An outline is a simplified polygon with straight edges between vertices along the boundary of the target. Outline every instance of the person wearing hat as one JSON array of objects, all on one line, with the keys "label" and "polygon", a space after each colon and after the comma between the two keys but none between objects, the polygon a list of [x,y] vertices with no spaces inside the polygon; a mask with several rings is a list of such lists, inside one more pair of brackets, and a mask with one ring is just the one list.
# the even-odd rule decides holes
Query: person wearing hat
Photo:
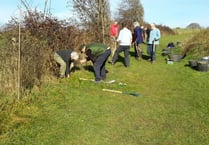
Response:
[{"label": "person wearing hat", "polygon": [[100,80],[105,80],[106,78],[106,72],[105,65],[107,60],[111,53],[111,49],[107,45],[100,43],[92,43],[85,45],[86,44],[81,45],[80,48],[81,53],[85,53],[86,57],[86,59],[79,61],[82,63],[86,61],[92,61],[93,65],[94,72],[95,78],[95,83],[98,83],[102,81]]},{"label": "person wearing hat", "polygon": [[60,66],[60,75],[59,77],[61,78],[68,77],[68,79],[71,71],[74,66],[74,62],[78,60],[79,56],[78,53],[70,49],[66,49],[64,50],[60,50],[56,51],[54,55],[54,59]]}]

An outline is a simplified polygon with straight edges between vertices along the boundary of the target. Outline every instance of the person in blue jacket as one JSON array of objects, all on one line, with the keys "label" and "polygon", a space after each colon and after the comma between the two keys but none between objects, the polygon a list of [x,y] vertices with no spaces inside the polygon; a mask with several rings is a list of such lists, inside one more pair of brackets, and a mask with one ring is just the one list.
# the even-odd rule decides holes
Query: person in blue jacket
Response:
[{"label": "person in blue jacket", "polygon": [[148,50],[150,54],[150,58],[151,62],[156,61],[156,53],[157,45],[159,45],[159,41],[161,37],[160,30],[157,28],[156,27],[154,23],[150,24],[151,29],[148,42]]}]

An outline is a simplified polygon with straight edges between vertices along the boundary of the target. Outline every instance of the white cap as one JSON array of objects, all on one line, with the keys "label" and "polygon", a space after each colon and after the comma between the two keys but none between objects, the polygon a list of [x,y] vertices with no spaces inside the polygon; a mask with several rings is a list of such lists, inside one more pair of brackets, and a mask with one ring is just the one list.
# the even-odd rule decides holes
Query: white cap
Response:
[{"label": "white cap", "polygon": [[71,54],[71,59],[72,59],[76,61],[78,60],[79,56],[77,52],[73,51]]}]

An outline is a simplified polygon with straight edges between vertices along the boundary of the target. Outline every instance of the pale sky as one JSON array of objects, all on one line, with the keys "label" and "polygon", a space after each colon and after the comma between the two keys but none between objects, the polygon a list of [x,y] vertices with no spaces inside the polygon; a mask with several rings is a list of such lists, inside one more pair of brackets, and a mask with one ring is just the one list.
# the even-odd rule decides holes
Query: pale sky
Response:
[{"label": "pale sky", "polygon": [[[177,27],[181,27],[183,28],[194,22],[199,24],[204,27],[208,27],[209,25],[209,0],[141,0],[141,2],[143,6],[145,14],[144,15],[144,20],[149,23],[155,22],[153,23],[165,25],[173,28]],[[20,6],[20,0],[0,0],[0,25],[2,25],[8,22],[11,18],[11,16],[19,17],[20,12],[19,11],[18,6]],[[69,8],[66,7],[67,3],[68,0],[51,0],[51,5],[50,6],[52,14],[52,15],[61,19],[66,19],[70,16],[72,16],[72,13]],[[36,7],[43,12],[44,10],[44,4],[45,0],[26,0],[28,1],[30,6],[35,7]],[[117,8],[120,3],[121,0],[109,0],[112,10]],[[49,7],[49,2],[50,0],[48,0],[48,5]]]}]

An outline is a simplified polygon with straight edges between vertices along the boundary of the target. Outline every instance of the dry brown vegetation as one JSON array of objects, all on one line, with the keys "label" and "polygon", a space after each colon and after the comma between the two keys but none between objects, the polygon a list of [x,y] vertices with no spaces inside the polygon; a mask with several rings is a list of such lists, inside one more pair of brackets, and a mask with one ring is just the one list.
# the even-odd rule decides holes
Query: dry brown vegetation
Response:
[{"label": "dry brown vegetation", "polygon": [[205,30],[200,31],[198,34],[193,36],[192,39],[188,40],[188,41],[185,46],[184,53],[190,54],[191,58],[196,59],[200,59],[200,58],[205,56],[209,56],[209,36],[208,38],[209,33],[209,29],[205,29]]},{"label": "dry brown vegetation", "polygon": [[[57,65],[53,59],[53,55],[56,50],[70,48],[75,50],[79,47],[80,43],[84,43],[86,41],[90,41],[91,37],[85,37],[89,34],[75,27],[75,24],[70,23],[65,21],[59,21],[55,18],[44,17],[44,15],[35,11],[33,12],[30,11],[24,18],[24,20],[21,24],[21,31],[19,31],[19,27],[18,23],[14,18],[11,22],[2,32],[2,44],[4,41],[4,45],[1,45],[0,61],[2,65],[0,70],[1,86],[0,92],[4,94],[6,93],[13,94],[17,94],[19,83],[20,85],[22,94],[26,90],[31,89],[35,85],[40,85],[42,77],[47,73],[48,74],[51,72],[56,74],[57,69]],[[18,74],[20,74],[20,81],[18,84]],[[20,61],[20,69],[18,69],[18,64]],[[20,35],[20,44],[18,40]]]},{"label": "dry brown vegetation", "polygon": [[173,35],[176,33],[173,31],[174,30],[170,28],[170,27],[162,25],[157,25],[156,27],[160,29],[162,35]]}]

